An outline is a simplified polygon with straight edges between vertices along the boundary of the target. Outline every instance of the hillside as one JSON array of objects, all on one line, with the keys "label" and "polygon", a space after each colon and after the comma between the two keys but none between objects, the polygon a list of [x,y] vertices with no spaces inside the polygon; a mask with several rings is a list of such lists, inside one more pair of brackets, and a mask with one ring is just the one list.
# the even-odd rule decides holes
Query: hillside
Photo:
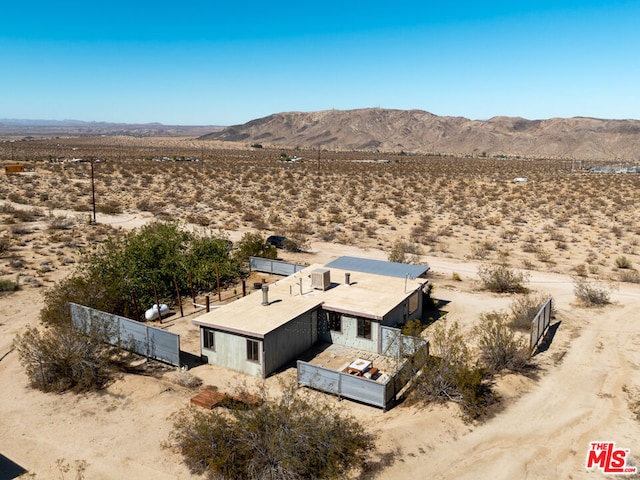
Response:
[{"label": "hillside", "polygon": [[529,120],[517,117],[495,117],[485,121],[473,120],[462,117],[437,116],[422,110],[396,110],[375,108],[343,111],[335,110],[312,112],[295,112],[279,113],[204,135],[199,139],[228,141],[286,147],[319,148],[342,150],[369,150],[432,153],[447,153],[461,155],[494,155],[601,160],[638,160],[640,141],[640,120],[608,120],[582,117],[541,120]]},{"label": "hillside", "polygon": [[0,119],[0,136],[33,136],[37,137],[62,136],[96,136],[100,135],[111,136],[119,135],[140,137],[159,136],[181,136],[200,135],[221,130],[222,127],[214,126],[188,126],[166,125],[158,123],[136,124],[101,122],[89,122],[73,120],[40,120],[18,119]]}]

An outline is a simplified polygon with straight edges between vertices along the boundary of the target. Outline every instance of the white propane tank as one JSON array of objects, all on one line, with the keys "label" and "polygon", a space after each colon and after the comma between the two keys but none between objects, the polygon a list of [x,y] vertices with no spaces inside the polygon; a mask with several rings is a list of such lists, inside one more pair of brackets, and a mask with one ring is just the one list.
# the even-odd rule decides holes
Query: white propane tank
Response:
[{"label": "white propane tank", "polygon": [[[158,305],[154,304],[152,308],[148,309],[145,313],[145,319],[148,321],[152,321],[158,319]],[[160,312],[163,317],[169,313],[169,307],[165,304],[160,304]]]}]

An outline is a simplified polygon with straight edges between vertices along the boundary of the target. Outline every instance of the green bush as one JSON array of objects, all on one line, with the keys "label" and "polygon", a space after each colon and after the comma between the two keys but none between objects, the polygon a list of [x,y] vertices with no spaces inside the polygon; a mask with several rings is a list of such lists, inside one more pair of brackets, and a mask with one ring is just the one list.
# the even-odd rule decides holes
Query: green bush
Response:
[{"label": "green bush", "polygon": [[235,253],[235,258],[242,263],[246,263],[251,256],[273,259],[277,258],[277,252],[276,248],[268,244],[264,238],[258,233],[246,232],[237,244],[237,249]]},{"label": "green bush", "polygon": [[497,293],[525,293],[527,290],[525,285],[528,281],[528,275],[509,268],[503,265],[481,265],[478,270],[478,275],[485,289]]},{"label": "green bush", "polygon": [[188,295],[190,291],[189,274],[191,272],[195,289],[199,291],[211,291],[216,285],[216,265],[222,283],[229,283],[240,275],[238,262],[230,256],[229,240],[219,235],[198,235],[181,229],[178,224],[171,222],[156,222],[134,230],[120,238],[111,237],[82,259],[74,273],[57,284],[45,294],[46,302],[40,318],[44,323],[57,323],[64,322],[69,319],[67,303],[70,301],[131,318],[135,314],[131,296],[133,292],[141,309],[148,308],[155,303],[154,285],[160,301],[169,302],[176,300],[174,277],[183,295]]},{"label": "green bush", "polygon": [[231,404],[228,409],[207,411],[191,408],[181,410],[175,416],[170,442],[182,455],[187,466],[196,474],[206,474],[208,478],[235,479],[270,479],[274,480],[319,478],[336,479],[345,478],[347,471],[364,464],[364,454],[373,447],[373,437],[360,426],[355,419],[344,415],[331,406],[304,398],[291,386],[279,399],[271,400],[262,395],[263,402],[253,408]]},{"label": "green bush", "polygon": [[0,292],[11,292],[19,290],[19,285],[15,282],[8,279],[0,279]]}]

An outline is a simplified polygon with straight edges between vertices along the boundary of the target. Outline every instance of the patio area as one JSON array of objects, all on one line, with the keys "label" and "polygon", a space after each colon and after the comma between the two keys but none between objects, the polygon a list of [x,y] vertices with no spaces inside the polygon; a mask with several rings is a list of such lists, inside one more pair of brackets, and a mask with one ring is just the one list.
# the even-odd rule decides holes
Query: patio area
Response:
[{"label": "patio area", "polygon": [[[344,345],[323,343],[314,347],[305,353],[303,360],[313,365],[323,367],[328,369],[345,373],[349,373],[358,376],[366,376],[366,373],[377,369],[376,373],[371,379],[384,383],[398,368],[399,366],[395,358],[366,351],[358,350]],[[364,361],[364,366],[360,361]]]}]

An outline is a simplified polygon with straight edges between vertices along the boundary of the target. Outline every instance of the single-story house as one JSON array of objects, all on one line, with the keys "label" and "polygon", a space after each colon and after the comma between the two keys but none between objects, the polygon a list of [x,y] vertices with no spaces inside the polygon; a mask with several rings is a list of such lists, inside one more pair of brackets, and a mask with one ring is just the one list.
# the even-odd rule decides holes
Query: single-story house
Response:
[{"label": "single-story house", "polygon": [[201,355],[209,363],[260,377],[266,377],[297,357],[319,341],[342,344],[361,350],[382,353],[381,326],[393,327],[422,316],[423,299],[428,281],[425,276],[429,267],[350,257],[341,257],[325,265],[312,265],[294,274],[263,287],[261,292],[256,292],[201,316],[193,321],[200,329]]}]

